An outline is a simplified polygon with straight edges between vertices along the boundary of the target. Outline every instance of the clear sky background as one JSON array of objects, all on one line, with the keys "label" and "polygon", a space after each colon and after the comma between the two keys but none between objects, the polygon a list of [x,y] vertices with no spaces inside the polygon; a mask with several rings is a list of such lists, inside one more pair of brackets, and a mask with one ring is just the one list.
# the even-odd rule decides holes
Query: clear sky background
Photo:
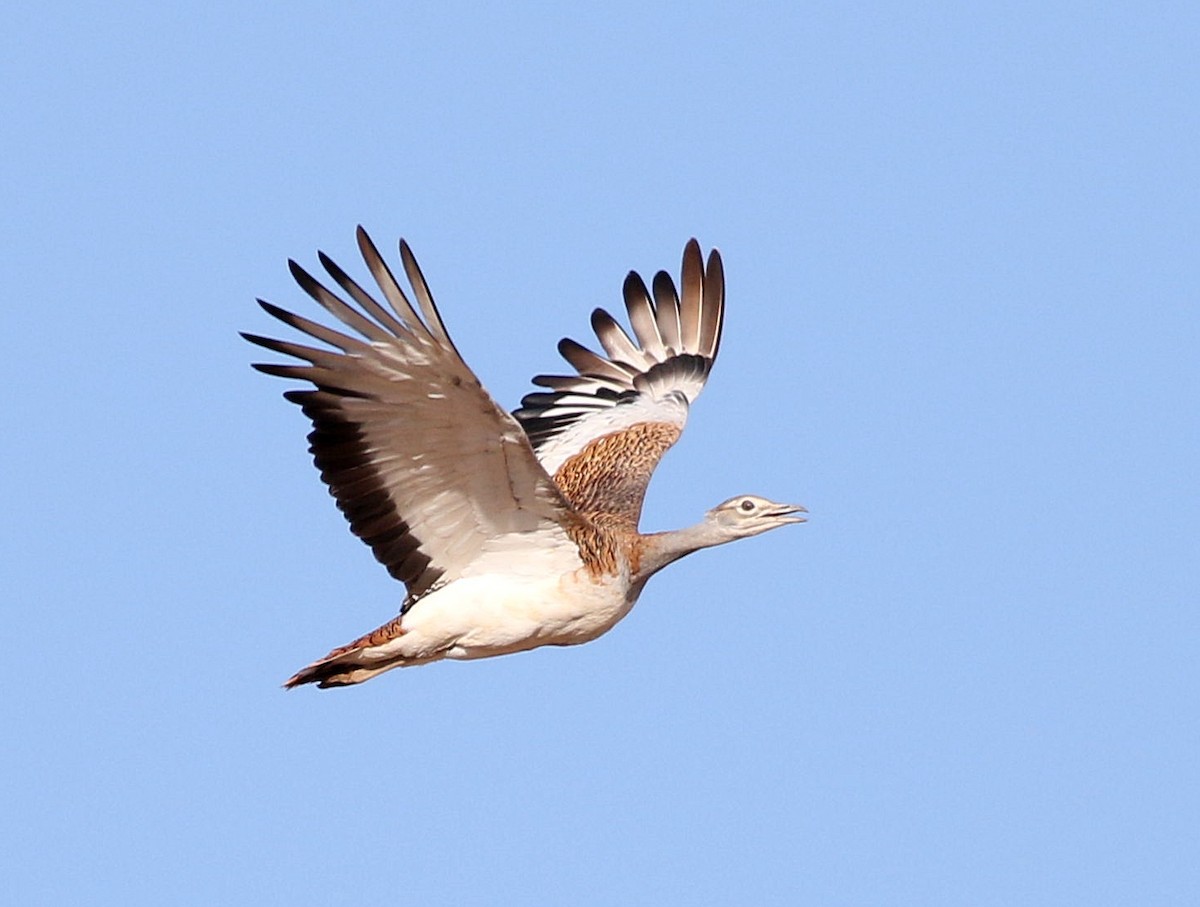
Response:
[{"label": "clear sky background", "polygon": [[[8,9],[2,39],[3,487],[0,873],[6,901],[27,904],[410,904],[1193,905],[1200,902],[1200,480],[1200,327],[1197,7],[1190,3],[606,4],[602,7],[382,3],[27,4]],[[675,269],[688,236],[722,248],[730,287],[724,344],[710,384],[651,486],[643,527],[690,524],[717,501],[746,490],[808,505],[811,522],[694,556],[655,578],[626,622],[588,646],[394,672],[354,690],[279,690],[294,669],[395,614],[402,592],[347,530],[307,458],[303,416],[278,396],[289,384],[255,374],[237,330],[272,331],[254,296],[315,313],[284,267],[324,249],[359,276],[352,231],[360,221],[392,255],[401,234],[414,246],[460,349],[501,403],[514,408],[533,374],[561,370],[553,345],[565,333],[586,341],[592,307],[618,308],[626,270]]]}]

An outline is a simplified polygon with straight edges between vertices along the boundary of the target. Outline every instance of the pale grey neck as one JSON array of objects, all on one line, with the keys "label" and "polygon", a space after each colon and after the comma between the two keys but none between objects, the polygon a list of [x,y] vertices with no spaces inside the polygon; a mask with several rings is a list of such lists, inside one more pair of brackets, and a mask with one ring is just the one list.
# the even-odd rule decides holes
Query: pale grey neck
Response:
[{"label": "pale grey neck", "polygon": [[736,536],[726,528],[709,520],[684,528],[665,532],[643,535],[640,567],[635,581],[642,584],[652,575],[671,563],[695,551],[732,541]]}]

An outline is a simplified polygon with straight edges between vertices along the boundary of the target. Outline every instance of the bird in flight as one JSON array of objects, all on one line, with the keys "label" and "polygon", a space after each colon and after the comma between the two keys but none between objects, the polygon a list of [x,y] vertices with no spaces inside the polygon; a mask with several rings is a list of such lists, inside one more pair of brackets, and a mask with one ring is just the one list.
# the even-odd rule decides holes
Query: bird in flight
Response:
[{"label": "bird in flight", "polygon": [[309,451],[351,529],[408,591],[397,617],[300,670],[283,684],[289,688],[312,682],[323,688],[361,683],[388,670],[446,659],[476,659],[552,645],[573,645],[596,639],[628,613],[651,575],[694,551],[804,521],[805,508],[746,493],[713,507],[694,527],[643,535],[637,528],[646,487],[660,458],[680,437],[691,404],[701,392],[717,354],[723,323],[724,277],[720,254],[712,249],[705,264],[695,238],[684,248],[679,291],[669,274],[659,271],[650,288],[632,271],[622,288],[633,339],[606,310],[595,309],[590,320],[604,354],[564,338],[558,349],[577,375],[534,377],[542,391],[528,394],[512,415],[498,405],[461,357],[447,332],[408,243],[399,241],[400,260],[412,294],[406,293],[362,227],[357,228],[357,245],[384,301],[379,301],[322,252],[318,258],[342,297],[290,260],[290,271],[302,289],[357,337],[258,300],[268,314],[326,346],[318,347],[246,333],[245,340],[292,359],[288,364],[254,364],[263,373],[308,382],[311,387],[284,393],[313,421]]}]

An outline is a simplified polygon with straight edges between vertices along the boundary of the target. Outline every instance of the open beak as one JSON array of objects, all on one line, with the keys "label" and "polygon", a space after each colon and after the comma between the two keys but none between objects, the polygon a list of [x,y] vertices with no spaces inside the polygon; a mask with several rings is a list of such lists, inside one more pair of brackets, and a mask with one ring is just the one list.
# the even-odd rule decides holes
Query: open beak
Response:
[{"label": "open beak", "polygon": [[773,508],[770,515],[778,518],[781,523],[801,523],[806,522],[806,517],[799,514],[808,514],[807,510],[803,505],[781,504]]}]

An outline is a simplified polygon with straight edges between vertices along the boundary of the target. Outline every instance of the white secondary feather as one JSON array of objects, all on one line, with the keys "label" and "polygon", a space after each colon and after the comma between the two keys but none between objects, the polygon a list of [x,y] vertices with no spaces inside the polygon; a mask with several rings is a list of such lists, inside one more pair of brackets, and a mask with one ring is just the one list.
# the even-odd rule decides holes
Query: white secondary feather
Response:
[{"label": "white secondary feather", "polygon": [[686,424],[689,406],[687,397],[678,391],[663,397],[640,394],[627,398],[617,405],[589,412],[584,417],[571,422],[559,433],[547,438],[537,450],[538,457],[546,471],[553,475],[566,461],[577,453],[592,440],[645,423],[672,423],[682,430]]}]

